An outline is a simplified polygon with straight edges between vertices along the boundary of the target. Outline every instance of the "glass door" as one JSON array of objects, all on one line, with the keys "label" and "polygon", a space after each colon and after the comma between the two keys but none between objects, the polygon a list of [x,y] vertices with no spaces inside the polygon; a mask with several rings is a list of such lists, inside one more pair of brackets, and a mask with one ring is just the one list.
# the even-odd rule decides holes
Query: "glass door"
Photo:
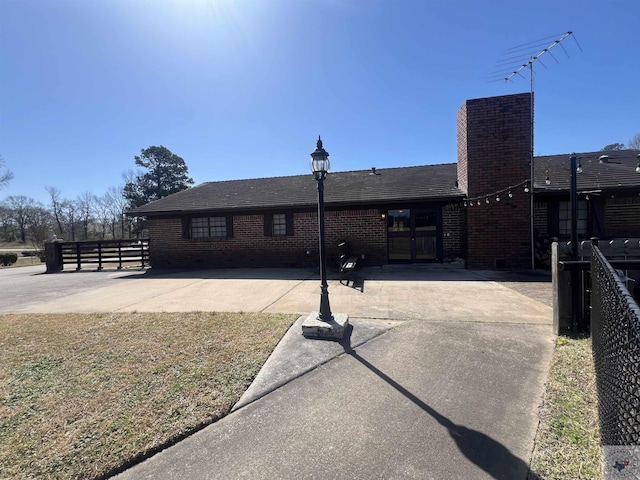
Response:
[{"label": "glass door", "polygon": [[387,220],[388,252],[390,262],[424,262],[440,260],[439,250],[440,240],[440,209],[394,209],[387,212]]}]

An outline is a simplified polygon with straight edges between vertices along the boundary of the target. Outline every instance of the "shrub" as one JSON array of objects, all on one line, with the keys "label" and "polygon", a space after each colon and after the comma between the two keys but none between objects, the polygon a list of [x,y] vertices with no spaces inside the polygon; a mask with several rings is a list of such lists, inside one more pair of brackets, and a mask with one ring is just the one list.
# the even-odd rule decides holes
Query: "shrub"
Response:
[{"label": "shrub", "polygon": [[18,258],[17,254],[15,253],[2,253],[4,254],[0,254],[0,263],[4,266],[8,266],[16,262]]},{"label": "shrub", "polygon": [[37,256],[38,254],[39,253],[35,250],[27,250],[21,252],[21,255],[27,257],[33,256]]}]

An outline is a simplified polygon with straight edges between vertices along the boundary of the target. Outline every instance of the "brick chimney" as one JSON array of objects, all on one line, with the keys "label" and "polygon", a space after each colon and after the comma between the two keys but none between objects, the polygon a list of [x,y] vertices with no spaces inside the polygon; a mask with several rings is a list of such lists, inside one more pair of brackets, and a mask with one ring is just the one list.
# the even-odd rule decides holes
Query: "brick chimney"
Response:
[{"label": "brick chimney", "polygon": [[[458,159],[457,170],[459,187],[470,198],[481,197],[479,206],[476,201],[473,207],[467,207],[467,266],[474,269],[503,268],[529,268],[531,263],[530,198],[523,190],[522,182],[530,178],[530,169],[532,137],[531,120],[531,93],[467,100],[458,111],[457,118]],[[508,198],[508,192],[500,193],[500,202],[495,201],[495,192],[518,185],[512,189],[513,198]]]}]

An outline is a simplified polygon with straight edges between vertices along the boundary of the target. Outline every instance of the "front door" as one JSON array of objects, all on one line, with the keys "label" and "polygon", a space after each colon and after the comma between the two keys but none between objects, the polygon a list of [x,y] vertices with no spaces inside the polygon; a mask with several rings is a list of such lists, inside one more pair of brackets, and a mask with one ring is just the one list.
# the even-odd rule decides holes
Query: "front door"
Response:
[{"label": "front door", "polygon": [[425,209],[396,209],[387,211],[388,253],[390,262],[433,262],[441,260],[440,235],[440,209]]}]

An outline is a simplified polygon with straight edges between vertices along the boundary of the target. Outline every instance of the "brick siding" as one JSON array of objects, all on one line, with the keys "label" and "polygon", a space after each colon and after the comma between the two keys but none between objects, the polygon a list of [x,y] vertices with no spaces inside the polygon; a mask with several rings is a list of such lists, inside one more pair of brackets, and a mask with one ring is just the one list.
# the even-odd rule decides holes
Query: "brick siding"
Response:
[{"label": "brick siding", "polygon": [[[237,215],[233,217],[233,238],[202,238],[194,239],[182,238],[182,218],[149,218],[151,266],[158,267],[211,268],[216,267],[305,267],[318,266],[318,228],[317,211],[293,213],[293,236],[264,236],[264,214]],[[362,263],[368,265],[381,265],[387,263],[386,226],[379,209],[327,211],[325,215],[325,232],[328,267],[336,267],[339,259],[338,243],[345,240],[349,242],[353,254],[366,255]]]},{"label": "brick siding", "polygon": [[608,238],[636,238],[640,237],[640,197],[617,197],[605,199],[605,231]]},{"label": "brick siding", "polygon": [[458,258],[464,258],[464,243],[466,239],[466,212],[460,203],[445,205],[442,209],[443,261],[452,261]]}]

